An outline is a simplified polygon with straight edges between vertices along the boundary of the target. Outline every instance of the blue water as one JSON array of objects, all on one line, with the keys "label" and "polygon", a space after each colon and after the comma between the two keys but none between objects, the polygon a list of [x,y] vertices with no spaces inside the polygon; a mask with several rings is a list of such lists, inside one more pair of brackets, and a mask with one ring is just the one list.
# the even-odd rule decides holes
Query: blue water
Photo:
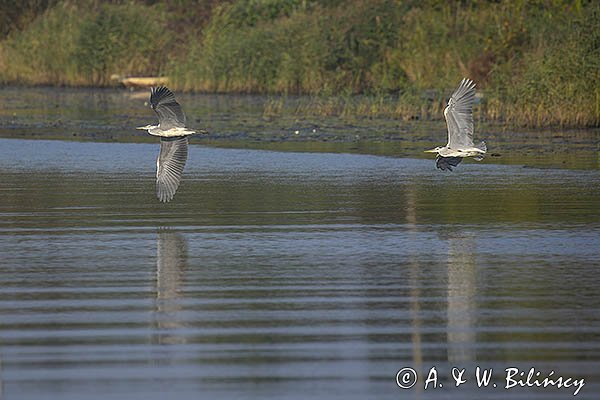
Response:
[{"label": "blue water", "polygon": [[[138,144],[0,139],[0,397],[8,399],[169,398],[386,399],[573,398],[574,388],[505,388],[505,368],[517,367],[526,374],[534,366],[542,379],[549,374],[586,380],[577,398],[600,397],[600,189],[600,171],[525,168],[521,165],[461,164],[453,174],[437,172],[433,160],[327,153],[302,153],[214,148],[192,145],[182,184],[172,203],[160,204],[154,196],[154,167],[159,144]],[[420,378],[414,388],[403,390],[396,383],[396,372],[405,367],[415,368]],[[495,369],[491,386],[478,389],[474,376],[476,367]],[[442,387],[424,389],[425,379],[435,365]],[[468,382],[455,388],[451,367],[465,368]]]}]

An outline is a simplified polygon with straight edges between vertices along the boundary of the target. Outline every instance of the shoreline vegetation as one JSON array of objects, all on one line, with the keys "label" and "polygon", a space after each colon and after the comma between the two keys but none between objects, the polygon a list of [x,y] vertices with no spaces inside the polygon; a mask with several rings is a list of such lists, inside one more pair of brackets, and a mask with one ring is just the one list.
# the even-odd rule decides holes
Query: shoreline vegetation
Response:
[{"label": "shoreline vegetation", "polygon": [[464,75],[478,82],[478,99],[474,115],[478,121],[532,128],[580,128],[600,126],[600,2],[576,0],[486,1],[308,0],[181,0],[177,2],[133,1],[7,0],[0,10],[0,84],[72,86],[114,86],[111,76],[169,76],[172,90],[211,93],[253,93],[273,95],[265,104],[265,115],[278,115],[285,107],[286,96],[307,95],[312,99],[295,110],[298,114],[385,117],[404,120],[441,118],[446,99]]}]

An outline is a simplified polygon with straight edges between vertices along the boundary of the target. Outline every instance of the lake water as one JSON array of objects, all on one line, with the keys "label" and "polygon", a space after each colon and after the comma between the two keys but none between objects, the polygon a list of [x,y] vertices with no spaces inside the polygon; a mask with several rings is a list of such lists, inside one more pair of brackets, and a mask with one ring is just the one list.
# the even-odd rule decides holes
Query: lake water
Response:
[{"label": "lake water", "polygon": [[[479,163],[463,163],[451,174],[436,170],[433,159],[324,152],[286,152],[262,150],[192,145],[182,184],[172,203],[160,204],[154,196],[154,172],[158,143],[106,143],[94,141],[89,131],[102,126],[90,105],[81,105],[82,131],[71,121],[66,127],[47,124],[49,110],[36,111],[23,102],[34,126],[15,110],[0,116],[2,136],[32,137],[36,140],[0,138],[0,399],[184,398],[365,399],[573,398],[575,387],[506,388],[506,368],[518,368],[525,376],[534,367],[534,379],[569,377],[586,383],[575,398],[591,399],[600,397],[600,174],[594,163],[594,150],[580,140],[569,158],[586,160],[581,168],[549,168],[545,162],[518,163],[504,156]],[[414,368],[419,378],[414,388],[402,390],[395,379],[402,368]],[[478,389],[475,376],[476,366],[494,371],[489,385]],[[154,117],[142,108],[129,123],[123,111],[122,125],[153,122]],[[42,138],[84,132],[83,141],[46,140]],[[455,388],[452,367],[464,368],[465,383]],[[423,387],[434,366],[438,374],[438,388]],[[18,98],[3,101],[18,111]],[[348,150],[344,141],[330,149]],[[61,102],[75,102],[61,91]]]}]

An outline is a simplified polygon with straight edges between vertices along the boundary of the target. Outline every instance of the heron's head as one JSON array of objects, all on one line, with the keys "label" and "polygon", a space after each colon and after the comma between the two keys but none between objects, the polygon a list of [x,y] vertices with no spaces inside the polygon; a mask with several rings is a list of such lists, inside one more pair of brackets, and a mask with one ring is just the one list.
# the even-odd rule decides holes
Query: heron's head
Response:
[{"label": "heron's head", "polygon": [[433,149],[423,151],[425,152],[432,153],[438,153],[445,147],[441,146],[439,146]]}]

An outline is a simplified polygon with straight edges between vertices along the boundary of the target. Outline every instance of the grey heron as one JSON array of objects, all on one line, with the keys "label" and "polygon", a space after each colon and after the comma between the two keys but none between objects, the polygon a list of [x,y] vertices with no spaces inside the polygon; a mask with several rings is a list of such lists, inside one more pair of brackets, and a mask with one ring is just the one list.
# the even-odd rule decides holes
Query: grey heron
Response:
[{"label": "grey heron", "polygon": [[151,135],[160,137],[160,150],[156,164],[156,192],[158,199],[162,202],[168,202],[172,200],[179,186],[183,170],[187,161],[188,151],[188,136],[197,133],[185,127],[186,117],[180,105],[175,99],[174,94],[165,86],[151,88],[150,103],[151,107],[158,116],[159,124],[137,127],[137,129],[146,130]]},{"label": "grey heron", "polygon": [[480,161],[484,158],[487,150],[486,144],[482,141],[479,145],[475,146],[473,140],[473,123],[472,108],[475,97],[475,84],[471,79],[463,78],[458,87],[454,92],[449,100],[444,112],[448,130],[448,142],[446,146],[439,146],[426,152],[437,153],[436,163],[437,169],[452,171],[452,167],[456,167],[461,162],[464,157],[474,157],[475,160]]}]

